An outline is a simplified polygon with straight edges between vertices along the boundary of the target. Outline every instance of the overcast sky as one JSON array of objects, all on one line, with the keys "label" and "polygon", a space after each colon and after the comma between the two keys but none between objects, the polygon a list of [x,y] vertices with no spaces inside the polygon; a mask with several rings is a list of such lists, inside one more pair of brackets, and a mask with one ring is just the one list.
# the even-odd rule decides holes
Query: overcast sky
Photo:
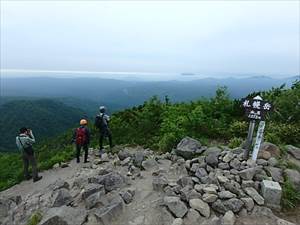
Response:
[{"label": "overcast sky", "polygon": [[8,69],[18,70],[71,71],[124,72],[162,73],[169,74],[186,72],[197,73],[212,76],[219,76],[245,74],[259,74],[277,77],[290,76],[300,74],[299,56],[300,48],[299,39],[300,1],[173,1],[110,1],[51,1],[45,2],[31,1],[5,1],[1,0],[1,71]]}]

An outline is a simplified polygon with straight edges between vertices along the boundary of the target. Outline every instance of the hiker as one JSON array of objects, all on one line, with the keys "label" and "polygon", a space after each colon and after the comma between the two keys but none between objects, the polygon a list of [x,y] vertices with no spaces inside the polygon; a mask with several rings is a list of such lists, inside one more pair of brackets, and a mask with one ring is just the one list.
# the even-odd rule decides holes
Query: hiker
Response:
[{"label": "hiker", "polygon": [[110,148],[112,148],[113,147],[112,142],[112,136],[111,132],[109,128],[109,124],[110,118],[105,112],[106,112],[106,110],[105,106],[100,106],[99,108],[100,114],[96,116],[95,123],[95,127],[99,129],[100,134],[99,141],[100,150],[99,151],[100,155],[104,152],[103,143],[103,139],[108,136]]},{"label": "hiker", "polygon": [[84,150],[84,163],[88,163],[90,161],[86,160],[88,159],[88,148],[90,141],[90,132],[88,128],[87,127],[87,123],[88,123],[86,119],[81,119],[80,122],[80,127],[74,130],[72,142],[76,144],[76,153],[77,163],[80,163],[80,156],[81,148],[85,149]]},{"label": "hiker", "polygon": [[[35,142],[35,138],[31,129],[27,129],[26,127],[22,127],[20,130],[20,134],[16,137],[16,144],[18,148],[22,153],[23,164],[24,168],[24,176],[26,180],[33,178],[33,182],[36,182],[42,179],[42,176],[38,176],[37,165],[36,159],[35,158],[34,151],[32,146]],[[31,164],[32,170],[32,176],[30,176],[29,171],[29,163]]]}]

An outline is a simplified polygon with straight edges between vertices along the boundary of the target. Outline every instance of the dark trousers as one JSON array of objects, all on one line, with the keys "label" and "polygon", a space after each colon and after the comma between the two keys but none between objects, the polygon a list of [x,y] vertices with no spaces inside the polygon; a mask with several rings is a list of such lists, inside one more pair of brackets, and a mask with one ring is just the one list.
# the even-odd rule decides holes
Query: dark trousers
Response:
[{"label": "dark trousers", "polygon": [[24,174],[25,178],[26,178],[30,177],[29,172],[29,164],[31,164],[32,170],[32,175],[33,179],[36,179],[38,176],[37,165],[36,160],[34,155],[30,155],[25,152],[24,151],[22,155],[24,170]]},{"label": "dark trousers", "polygon": [[103,139],[106,137],[108,137],[109,141],[109,144],[111,148],[113,147],[112,142],[112,136],[110,131],[106,131],[108,132],[104,132],[100,133],[100,137],[99,140],[100,150],[103,149]]},{"label": "dark trousers", "polygon": [[80,162],[80,156],[81,148],[85,149],[84,150],[84,162],[87,162],[88,154],[88,144],[80,145],[76,144],[76,152],[77,162]]}]

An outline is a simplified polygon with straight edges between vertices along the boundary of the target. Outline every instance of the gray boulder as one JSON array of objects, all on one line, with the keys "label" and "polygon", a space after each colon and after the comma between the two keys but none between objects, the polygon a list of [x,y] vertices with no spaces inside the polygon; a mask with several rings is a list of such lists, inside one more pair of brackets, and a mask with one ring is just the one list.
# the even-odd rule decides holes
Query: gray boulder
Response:
[{"label": "gray boulder", "polygon": [[236,198],[232,198],[232,199],[227,200],[223,202],[224,205],[228,212],[228,210],[230,210],[234,212],[234,213],[238,213],[242,208],[244,206],[244,202],[241,200]]},{"label": "gray boulder", "polygon": [[103,207],[94,209],[93,212],[96,218],[98,223],[102,225],[109,225],[115,222],[120,216],[123,212],[124,206],[122,198],[119,196],[111,196],[113,197],[108,200],[110,202]]},{"label": "gray boulder", "polygon": [[228,210],[227,209],[224,205],[222,201],[219,199],[216,201],[211,205],[213,210],[216,212],[220,213],[221,214],[226,214],[224,213]]},{"label": "gray boulder", "polygon": [[107,192],[111,192],[109,191],[115,190],[124,186],[125,186],[125,177],[120,174],[116,172],[111,172],[111,173],[101,176],[97,177],[97,183],[104,185],[105,191]]},{"label": "gray boulder", "polygon": [[296,190],[300,191],[300,173],[296,170],[290,169],[286,169],[284,172],[284,173],[289,181],[291,182],[293,186]]},{"label": "gray boulder", "polygon": [[219,160],[219,156],[222,150],[216,147],[211,147],[207,149],[206,152],[207,155],[205,159],[207,164],[213,167],[217,167],[218,165]]},{"label": "gray boulder", "polygon": [[158,191],[163,191],[166,186],[168,185],[168,181],[167,178],[161,175],[162,176],[154,177],[152,182],[153,190]]},{"label": "gray boulder", "polygon": [[234,225],[236,220],[234,213],[231,211],[227,211],[223,217],[222,217],[221,221],[221,225]]},{"label": "gray boulder", "polygon": [[182,157],[186,159],[191,159],[195,157],[196,155],[200,154],[205,151],[205,148],[202,147],[200,142],[194,139],[189,137],[186,137],[182,139],[175,150],[175,152],[177,155]]},{"label": "gray boulder", "polygon": [[179,197],[164,197],[164,203],[168,208],[174,215],[174,216],[178,218],[182,218],[187,212],[188,210],[185,204],[181,201]]},{"label": "gray boulder", "polygon": [[244,203],[245,207],[247,210],[247,211],[251,211],[254,207],[254,202],[252,198],[241,198],[241,199]]},{"label": "gray boulder", "polygon": [[189,202],[190,207],[196,210],[202,215],[207,218],[211,217],[210,216],[210,208],[208,204],[200,199],[191,199]]},{"label": "gray boulder", "polygon": [[228,199],[235,198],[237,195],[229,191],[222,191],[218,193],[219,198],[222,199]]},{"label": "gray boulder", "polygon": [[85,185],[85,186],[82,193],[82,198],[85,199],[86,199],[91,195],[97,192],[98,192],[102,191],[101,192],[105,193],[104,187],[103,185],[90,183],[90,184]]},{"label": "gray boulder", "polygon": [[125,203],[128,204],[132,202],[133,198],[133,196],[131,192],[127,191],[124,191],[120,192],[120,195]]},{"label": "gray boulder", "polygon": [[259,205],[263,205],[264,203],[264,199],[255,189],[251,187],[248,187],[244,189],[247,194],[248,195]]},{"label": "gray boulder", "polygon": [[252,180],[256,172],[256,168],[255,167],[251,168],[245,169],[239,172],[238,175],[244,180]]},{"label": "gray boulder", "polygon": [[204,177],[208,175],[207,171],[203,168],[198,168],[196,171],[195,176],[199,178],[200,180],[203,176]]},{"label": "gray boulder", "polygon": [[275,167],[265,167],[266,172],[270,175],[275,182],[283,183],[284,181],[282,169]]},{"label": "gray boulder", "polygon": [[49,209],[43,217],[42,221],[38,224],[41,225],[81,225],[85,222],[86,216],[86,211],[82,209],[69,207],[67,206],[63,206],[61,207],[57,207]]},{"label": "gray boulder", "polygon": [[129,149],[126,148],[118,152],[118,156],[121,161],[124,160],[129,157],[132,157],[132,154]]},{"label": "gray boulder", "polygon": [[134,158],[133,161],[134,165],[140,168],[142,167],[142,162],[145,160],[146,154],[144,151],[145,150],[139,150],[134,154]]},{"label": "gray boulder", "polygon": [[287,150],[287,152],[295,158],[295,159],[300,160],[300,148],[294,147],[296,146],[288,145],[286,146],[285,146]]},{"label": "gray boulder", "polygon": [[269,152],[272,157],[279,157],[280,155],[280,151],[279,147],[271,143],[267,142],[263,142],[260,147],[260,151],[262,151]]},{"label": "gray boulder", "polygon": [[142,168],[145,170],[149,171],[158,170],[159,168],[158,164],[155,159],[149,159],[142,162]]},{"label": "gray boulder", "polygon": [[68,190],[64,188],[58,189],[60,190],[55,191],[52,200],[52,207],[59,207],[61,206],[70,204],[73,200],[73,199]]}]

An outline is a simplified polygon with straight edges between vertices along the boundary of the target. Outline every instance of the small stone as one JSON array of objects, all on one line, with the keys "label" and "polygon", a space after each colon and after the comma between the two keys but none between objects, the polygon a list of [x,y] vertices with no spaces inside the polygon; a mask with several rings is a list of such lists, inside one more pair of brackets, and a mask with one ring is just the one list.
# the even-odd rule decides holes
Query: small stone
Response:
[{"label": "small stone", "polygon": [[252,198],[241,198],[241,199],[244,203],[247,210],[248,211],[250,212],[250,210],[251,212],[254,206],[254,202]]},{"label": "small stone", "polygon": [[62,188],[55,192],[55,193],[53,197],[52,203],[53,201],[52,207],[61,207],[61,206],[70,204],[72,201],[73,200],[72,197],[67,189],[63,188]]},{"label": "small stone", "polygon": [[223,176],[217,176],[218,181],[222,184],[228,182],[229,180],[227,177]]},{"label": "small stone", "polygon": [[256,172],[256,168],[247,168],[249,169],[245,169],[239,172],[239,175],[242,179],[247,180],[252,180]]},{"label": "small stone", "polygon": [[223,158],[223,160],[225,163],[229,163],[235,156],[230,150]]},{"label": "small stone", "polygon": [[198,168],[196,171],[195,176],[199,178],[200,180],[203,176],[204,177],[208,175],[207,171],[203,168]]},{"label": "small stone", "polygon": [[215,202],[218,198],[219,197],[215,194],[211,194],[205,193],[202,197],[203,201],[208,202],[206,203],[211,203]]},{"label": "small stone", "polygon": [[264,199],[254,188],[250,187],[244,189],[247,194],[259,205],[263,205],[264,203]]},{"label": "small stone", "polygon": [[174,220],[172,224],[173,225],[182,225],[183,224],[183,220],[181,218],[178,218],[174,219]]},{"label": "small stone", "polygon": [[210,208],[208,204],[200,199],[191,199],[189,202],[190,207],[200,212],[200,214],[206,217],[207,218],[209,218],[210,214]]},{"label": "small stone", "polygon": [[222,191],[218,193],[219,198],[222,199],[226,199],[235,198],[237,195],[229,191]]},{"label": "small stone", "polygon": [[272,156],[270,152],[264,150],[260,150],[262,151],[259,151],[258,156],[258,158],[267,160],[271,158],[271,156]]},{"label": "small stone", "polygon": [[230,167],[228,163],[219,163],[218,165],[218,169],[219,168],[223,170],[227,170],[231,168]]},{"label": "small stone", "polygon": [[187,214],[184,219],[184,224],[187,225],[193,225],[198,223],[200,221],[198,221],[201,216],[200,215],[198,211],[194,209],[190,208]]},{"label": "small stone", "polygon": [[226,209],[232,210],[235,213],[239,212],[242,208],[244,204],[244,202],[239,199],[235,198],[231,198],[231,199],[224,201],[223,203]]}]

